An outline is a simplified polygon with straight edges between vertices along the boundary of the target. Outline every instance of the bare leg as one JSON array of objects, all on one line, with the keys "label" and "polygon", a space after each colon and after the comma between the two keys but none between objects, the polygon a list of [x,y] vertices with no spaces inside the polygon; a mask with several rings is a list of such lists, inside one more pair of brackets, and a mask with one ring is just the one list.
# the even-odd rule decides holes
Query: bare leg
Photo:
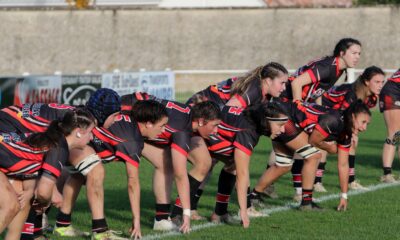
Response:
[{"label": "bare leg", "polygon": [[19,239],[21,235],[24,225],[29,213],[30,207],[30,200],[32,199],[36,182],[35,178],[30,180],[26,180],[22,181],[22,185],[18,183],[18,186],[14,185],[13,185],[16,192],[20,192],[23,196],[23,202],[21,205],[22,207],[18,213],[12,220],[8,227],[8,231],[5,240],[10,240]]},{"label": "bare leg", "polygon": [[19,212],[20,208],[17,195],[15,191],[4,173],[0,172],[0,190],[1,194],[0,203],[0,233],[2,233],[12,220],[17,214]]}]

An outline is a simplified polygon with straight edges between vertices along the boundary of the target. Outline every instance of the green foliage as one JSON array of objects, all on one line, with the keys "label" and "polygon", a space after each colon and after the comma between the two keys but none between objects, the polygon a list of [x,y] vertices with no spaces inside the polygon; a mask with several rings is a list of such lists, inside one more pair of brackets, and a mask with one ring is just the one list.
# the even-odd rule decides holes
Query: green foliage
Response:
[{"label": "green foliage", "polygon": [[400,0],[356,0],[355,3],[355,4],[360,5],[375,5],[379,4],[377,5],[384,4],[400,4]]}]

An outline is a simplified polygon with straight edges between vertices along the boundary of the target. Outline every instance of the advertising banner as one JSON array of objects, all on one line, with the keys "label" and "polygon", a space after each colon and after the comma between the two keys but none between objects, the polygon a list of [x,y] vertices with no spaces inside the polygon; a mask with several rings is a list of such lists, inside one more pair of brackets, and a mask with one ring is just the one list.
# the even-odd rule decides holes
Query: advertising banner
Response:
[{"label": "advertising banner", "polygon": [[69,105],[84,105],[90,97],[92,93],[101,87],[102,79],[102,75],[98,74],[92,74],[88,75],[62,75],[62,96],[61,103]]}]

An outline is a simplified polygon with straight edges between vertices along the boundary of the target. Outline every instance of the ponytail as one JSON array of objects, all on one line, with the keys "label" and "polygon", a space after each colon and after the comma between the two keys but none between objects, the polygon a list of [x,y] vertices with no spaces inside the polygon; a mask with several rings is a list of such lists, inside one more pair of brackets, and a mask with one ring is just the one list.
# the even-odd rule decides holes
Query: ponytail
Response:
[{"label": "ponytail", "polygon": [[78,108],[73,111],[68,111],[64,116],[62,120],[56,120],[52,121],[46,131],[42,133],[35,133],[29,136],[24,142],[32,147],[41,148],[46,148],[57,147],[60,140],[61,139],[71,134],[74,129],[79,128],[87,129],[90,125],[95,123],[95,120],[93,116],[89,111],[82,108]]}]

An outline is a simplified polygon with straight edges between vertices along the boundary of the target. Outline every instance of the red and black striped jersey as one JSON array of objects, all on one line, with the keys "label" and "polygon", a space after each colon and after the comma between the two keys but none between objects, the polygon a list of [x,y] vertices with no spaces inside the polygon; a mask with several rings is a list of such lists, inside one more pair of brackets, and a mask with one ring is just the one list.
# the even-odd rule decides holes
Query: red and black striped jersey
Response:
[{"label": "red and black striped jersey", "polygon": [[76,108],[66,105],[54,103],[46,104],[39,103],[31,104],[27,103],[22,105],[16,106],[18,105],[11,106],[1,109],[0,114],[0,132],[10,133],[13,132],[20,134],[36,132],[44,132],[52,120],[62,119],[67,112]]},{"label": "red and black striped jersey", "polygon": [[[185,103],[189,105],[193,104],[193,97],[200,94],[204,101],[211,101],[216,103],[220,106],[221,110],[225,104],[229,101],[232,96],[231,90],[234,82],[239,78],[235,77],[218,83],[219,84],[209,86],[209,87],[197,93]],[[237,94],[233,95],[241,102],[243,108],[250,106],[248,105],[253,105],[262,101],[263,99],[261,88],[259,82],[253,82],[243,94]]]},{"label": "red and black striped jersey", "polygon": [[[325,92],[322,97],[322,105],[334,109],[344,110],[348,108],[353,102],[357,101],[357,97],[354,86],[355,86],[353,82],[353,84],[342,84],[337,86],[333,86],[329,91]],[[372,108],[376,106],[378,98],[376,95],[372,95],[363,101],[367,104],[369,108]]]},{"label": "red and black striped jersey", "polygon": [[387,80],[390,81],[391,81],[399,83],[400,81],[400,69],[399,69]]},{"label": "red and black striped jersey", "polygon": [[221,112],[222,117],[220,125],[218,127],[218,133],[215,135],[211,135],[210,139],[206,139],[206,143],[211,154],[216,155],[221,155],[227,157],[233,157],[234,149],[237,148],[241,150],[245,153],[250,156],[258,142],[260,135],[256,130],[256,126],[249,122],[243,114],[243,108],[225,106]]},{"label": "red and black striped jersey", "polygon": [[351,135],[349,136],[345,133],[344,118],[343,120],[342,112],[337,110],[311,103],[306,103],[298,101],[294,103],[290,102],[284,103],[292,121],[300,128],[304,131],[310,134],[316,129],[325,137],[325,141],[335,141],[338,143],[338,147],[348,151],[350,147],[351,141]]},{"label": "red and black striped jersey", "polygon": [[131,164],[137,167],[139,166],[141,154],[144,146],[144,140],[140,132],[138,124],[129,115],[120,114],[115,117],[115,122],[107,129],[97,127],[93,129],[93,139],[90,144],[101,158],[103,162],[108,162],[116,160],[121,160]]},{"label": "red and black striped jersey", "polygon": [[302,92],[302,100],[308,102],[313,102],[333,86],[337,81],[340,77],[344,71],[339,69],[339,57],[328,56],[321,59],[315,60],[300,68],[290,77],[288,82],[286,86],[286,90],[281,94],[281,97],[289,100],[293,99],[291,83],[294,79],[303,74],[308,73],[312,81],[313,82],[303,87]]},{"label": "red and black striped jersey", "polygon": [[57,178],[61,175],[62,166],[68,162],[69,156],[69,151],[67,141],[63,136],[56,147],[52,147],[49,149],[42,149],[34,148],[22,142],[8,141],[0,141],[0,170],[8,176],[17,178],[27,176],[37,176],[40,172],[51,175]]},{"label": "red and black striped jersey", "polygon": [[138,100],[146,100],[146,97],[142,97],[147,95],[147,99],[151,99],[159,102],[164,105],[167,111],[168,117],[168,121],[164,132],[155,139],[147,140],[145,141],[152,144],[164,146],[169,145],[174,149],[187,156],[190,149],[189,145],[193,130],[192,127],[192,119],[191,108],[187,105],[178,102],[161,99],[157,98],[154,96],[141,93],[134,93],[127,96],[122,96],[122,109],[127,110],[131,108],[132,104]]}]

